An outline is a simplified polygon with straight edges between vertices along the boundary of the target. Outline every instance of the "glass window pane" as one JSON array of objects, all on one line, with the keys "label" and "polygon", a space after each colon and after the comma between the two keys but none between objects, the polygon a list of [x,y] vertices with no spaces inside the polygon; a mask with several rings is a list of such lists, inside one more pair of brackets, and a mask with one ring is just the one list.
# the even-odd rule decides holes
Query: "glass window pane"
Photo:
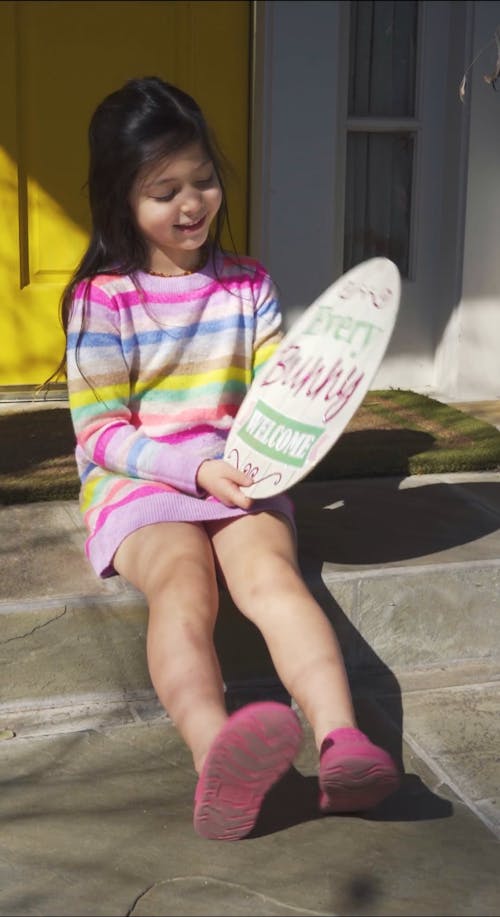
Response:
[{"label": "glass window pane", "polygon": [[413,117],[415,113],[415,90],[417,23],[417,13],[418,3],[404,0],[394,2],[361,0],[351,3],[348,112],[350,116]]},{"label": "glass window pane", "polygon": [[350,132],[347,139],[346,183],[344,241],[344,271],[369,258],[379,256],[390,258],[398,267],[403,277],[407,277],[409,268],[410,215],[414,138],[411,133],[382,133]]}]

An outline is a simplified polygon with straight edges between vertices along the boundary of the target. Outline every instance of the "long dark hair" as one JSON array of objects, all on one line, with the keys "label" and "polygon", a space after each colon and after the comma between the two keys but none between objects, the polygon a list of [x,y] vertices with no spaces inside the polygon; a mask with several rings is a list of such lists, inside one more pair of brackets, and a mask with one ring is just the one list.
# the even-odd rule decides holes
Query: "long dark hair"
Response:
[{"label": "long dark hair", "polygon": [[[122,87],[104,98],[92,115],[88,132],[90,157],[87,183],[91,217],[91,234],[88,247],[62,295],[60,305],[60,320],[66,335],[74,290],[79,283],[101,273],[129,274],[147,267],[147,251],[145,243],[136,226],[129,199],[133,183],[140,169],[197,142],[212,162],[222,190],[222,202],[214,221],[209,242],[210,252],[215,264],[215,252],[222,248],[221,235],[226,223],[232,240],[229,223],[224,178],[228,166],[196,101],[187,93],[155,76],[128,80]],[[46,384],[63,376],[66,368],[66,353],[59,365]]]}]

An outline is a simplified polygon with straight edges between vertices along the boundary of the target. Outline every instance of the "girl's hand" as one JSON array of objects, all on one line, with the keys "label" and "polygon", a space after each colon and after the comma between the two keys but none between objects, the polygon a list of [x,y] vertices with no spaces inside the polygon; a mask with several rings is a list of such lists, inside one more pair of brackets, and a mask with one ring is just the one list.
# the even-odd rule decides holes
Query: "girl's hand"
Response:
[{"label": "girl's hand", "polygon": [[240,490],[240,486],[248,486],[253,483],[252,478],[245,473],[238,470],[224,460],[204,460],[197,471],[197,485],[228,507],[236,506],[245,509],[249,509],[253,501]]}]

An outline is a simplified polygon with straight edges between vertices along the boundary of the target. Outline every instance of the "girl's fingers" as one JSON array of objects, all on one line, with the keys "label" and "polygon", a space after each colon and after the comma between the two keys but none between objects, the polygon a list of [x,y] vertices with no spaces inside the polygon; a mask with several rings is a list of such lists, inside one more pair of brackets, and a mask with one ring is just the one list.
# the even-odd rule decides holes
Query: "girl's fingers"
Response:
[{"label": "girl's fingers", "polygon": [[251,498],[245,495],[237,484],[233,484],[228,487],[228,491],[227,495],[229,499],[228,505],[234,505],[246,510],[253,504]]}]

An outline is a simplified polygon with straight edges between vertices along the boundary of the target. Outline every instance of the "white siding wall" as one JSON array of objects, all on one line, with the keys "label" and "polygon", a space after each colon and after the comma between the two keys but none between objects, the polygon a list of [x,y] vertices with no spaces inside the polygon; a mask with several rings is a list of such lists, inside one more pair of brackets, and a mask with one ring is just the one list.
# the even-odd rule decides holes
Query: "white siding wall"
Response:
[{"label": "white siding wall", "polygon": [[[496,61],[496,48],[493,42],[477,61],[469,74],[466,102],[470,107],[470,124],[463,260],[463,279],[462,294],[458,309],[448,329],[439,382],[446,394],[457,400],[483,400],[500,398],[500,94],[485,83],[483,76],[493,71]],[[473,4],[474,10],[473,45],[472,58],[492,40],[496,29],[500,24],[500,2],[478,2]]]},{"label": "white siding wall", "polygon": [[342,271],[335,262],[335,241],[336,221],[340,203],[335,197],[337,166],[336,162],[338,67],[341,46],[339,21],[343,4],[313,0],[306,2],[283,2],[258,3],[255,123],[253,154],[253,189],[251,205],[251,253],[260,258],[271,271],[280,289],[285,319],[289,325]]}]

